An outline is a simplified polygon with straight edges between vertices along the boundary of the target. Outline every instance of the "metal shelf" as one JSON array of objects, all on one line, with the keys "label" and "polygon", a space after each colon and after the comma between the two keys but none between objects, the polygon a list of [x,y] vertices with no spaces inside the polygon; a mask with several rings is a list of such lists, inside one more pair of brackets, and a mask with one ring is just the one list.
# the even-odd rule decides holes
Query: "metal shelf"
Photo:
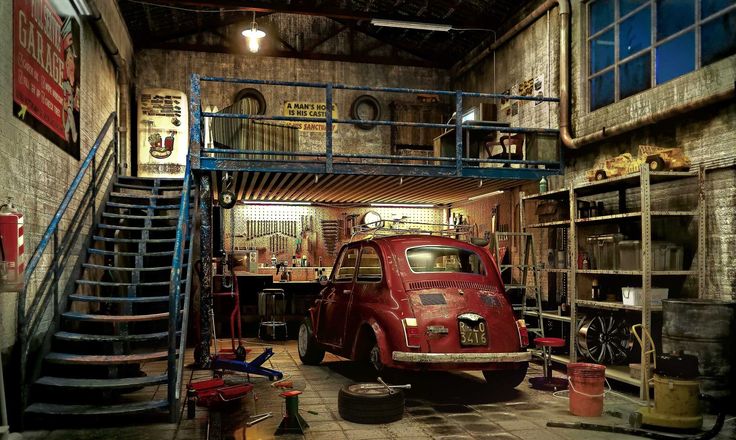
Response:
[{"label": "metal shelf", "polygon": [[[638,306],[626,305],[622,303],[601,301],[584,300],[576,299],[576,304],[583,307],[592,308],[611,310],[626,310],[642,312],[642,306]],[[650,304],[650,311],[662,311],[662,305],[658,305]]]},{"label": "metal shelf", "polygon": [[[633,276],[642,276],[643,272],[640,270],[603,270],[577,269],[575,273],[587,275],[610,275]],[[651,276],[697,276],[698,274],[697,270],[666,270],[664,271],[652,271]]]},{"label": "metal shelf", "polygon": [[[574,223],[595,223],[619,220],[640,219],[643,213],[639,211],[637,212],[632,212],[615,214],[583,218],[576,219]],[[651,216],[654,217],[683,216],[696,216],[700,213],[697,211],[651,211]]]},{"label": "metal shelf", "polygon": [[[575,193],[579,196],[591,195],[621,190],[640,186],[641,173],[637,172],[623,176],[610,178],[599,181],[582,184],[574,187]],[[663,171],[661,172],[649,172],[650,182],[654,184],[664,182],[687,178],[698,177],[698,171]]]},{"label": "metal shelf", "polygon": [[563,188],[561,189],[548,191],[544,193],[534,194],[525,196],[521,199],[526,200],[568,200],[569,196],[569,188]]},{"label": "metal shelf", "polygon": [[[637,387],[641,385],[641,380],[637,378],[632,378],[629,373],[629,366],[610,365],[606,365],[605,374],[606,378],[611,379]],[[570,355],[563,355],[551,354],[551,361],[564,365],[570,364]]]},{"label": "metal shelf", "polygon": [[555,221],[539,223],[527,225],[526,224],[526,228],[538,228],[561,227],[569,227],[570,225],[570,220],[557,220],[559,221]]},{"label": "metal shelf", "polygon": [[539,268],[540,271],[554,273],[568,273],[570,270],[571,269],[563,268]]}]

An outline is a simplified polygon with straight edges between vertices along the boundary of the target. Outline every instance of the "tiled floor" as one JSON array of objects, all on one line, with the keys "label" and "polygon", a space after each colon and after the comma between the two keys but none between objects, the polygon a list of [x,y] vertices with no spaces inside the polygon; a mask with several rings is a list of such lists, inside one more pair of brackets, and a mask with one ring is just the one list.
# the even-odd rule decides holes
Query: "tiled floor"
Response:
[{"label": "tiled floor", "polygon": [[[342,420],[338,415],[337,396],[340,387],[350,382],[371,380],[370,370],[331,355],[318,367],[303,366],[299,360],[295,341],[273,344],[275,354],[268,366],[282,371],[303,393],[300,397],[300,413],[310,425],[305,435],[287,435],[280,438],[341,440],[382,439],[458,439],[591,440],[633,438],[616,434],[545,427],[549,420],[627,426],[628,415],[637,406],[616,395],[607,396],[603,417],[583,419],[569,414],[566,399],[532,389],[525,383],[512,392],[503,394],[487,388],[480,373],[429,373],[400,375],[397,380],[411,382],[413,387],[407,394],[405,417],[401,421],[384,425],[361,425]],[[133,426],[134,419],[117,427],[80,430],[27,431],[22,438],[43,440],[78,439],[158,439],[179,440],[204,439],[220,439],[251,440],[272,438],[282,416],[283,399],[267,379],[254,376],[255,392],[243,400],[221,411],[209,411],[198,407],[194,420],[187,420],[184,413],[177,424],[167,424],[161,420]],[[273,417],[251,427],[244,426],[250,415],[272,412]],[[211,377],[211,372],[186,370],[185,383],[192,377],[196,380]],[[730,420],[717,439],[735,438],[734,421]],[[226,375],[228,381],[241,382],[247,379],[242,375]],[[249,341],[248,346],[253,349],[252,356],[257,355],[261,348],[255,341]],[[541,375],[541,367],[532,365],[529,375]],[[161,386],[151,398],[161,398],[167,390]],[[710,417],[705,424],[709,427],[713,422]],[[155,370],[162,366],[151,365]]]}]

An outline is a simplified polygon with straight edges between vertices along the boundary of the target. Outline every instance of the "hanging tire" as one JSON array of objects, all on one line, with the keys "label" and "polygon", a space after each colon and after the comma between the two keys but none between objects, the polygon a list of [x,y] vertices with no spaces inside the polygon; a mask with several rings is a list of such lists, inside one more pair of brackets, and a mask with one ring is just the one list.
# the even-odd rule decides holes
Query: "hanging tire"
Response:
[{"label": "hanging tire", "polygon": [[313,334],[311,328],[311,320],[306,318],[300,325],[298,335],[298,354],[303,364],[308,365],[319,365],[322,361],[326,351],[320,347]]},{"label": "hanging tire", "polygon": [[518,368],[511,370],[490,370],[482,371],[488,385],[494,388],[512,389],[515,388],[525,380],[528,368],[528,363],[525,362],[518,365]]},{"label": "hanging tire", "polygon": [[378,383],[357,383],[343,386],[338,395],[338,410],[341,418],[350,422],[369,424],[380,424],[393,422],[399,420],[403,417],[405,405],[405,398],[402,390],[397,390],[392,394]]}]

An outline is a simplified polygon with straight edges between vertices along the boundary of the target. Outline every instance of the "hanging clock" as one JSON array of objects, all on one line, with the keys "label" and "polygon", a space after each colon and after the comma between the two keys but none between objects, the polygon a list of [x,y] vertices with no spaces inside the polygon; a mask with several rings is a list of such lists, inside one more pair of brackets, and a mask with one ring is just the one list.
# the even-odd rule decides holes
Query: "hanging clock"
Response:
[{"label": "hanging clock", "polygon": [[[370,95],[361,95],[354,100],[351,107],[351,118],[355,120],[366,121],[375,121],[381,119],[381,106],[378,100],[374,97]],[[362,130],[369,130],[375,127],[375,125],[369,124],[361,124],[359,123],[355,125]]]}]

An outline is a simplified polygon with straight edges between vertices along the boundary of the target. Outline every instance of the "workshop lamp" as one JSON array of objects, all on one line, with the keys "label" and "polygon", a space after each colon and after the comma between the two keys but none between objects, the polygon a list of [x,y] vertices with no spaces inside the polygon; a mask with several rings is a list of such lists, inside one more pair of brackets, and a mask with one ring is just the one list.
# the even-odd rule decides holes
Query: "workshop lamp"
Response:
[{"label": "workshop lamp", "polygon": [[258,29],[255,19],[255,11],[253,17],[251,28],[246,30],[242,31],[242,34],[246,39],[248,45],[248,49],[253,53],[258,53],[260,46],[260,40],[266,36],[266,33],[263,31]]}]

